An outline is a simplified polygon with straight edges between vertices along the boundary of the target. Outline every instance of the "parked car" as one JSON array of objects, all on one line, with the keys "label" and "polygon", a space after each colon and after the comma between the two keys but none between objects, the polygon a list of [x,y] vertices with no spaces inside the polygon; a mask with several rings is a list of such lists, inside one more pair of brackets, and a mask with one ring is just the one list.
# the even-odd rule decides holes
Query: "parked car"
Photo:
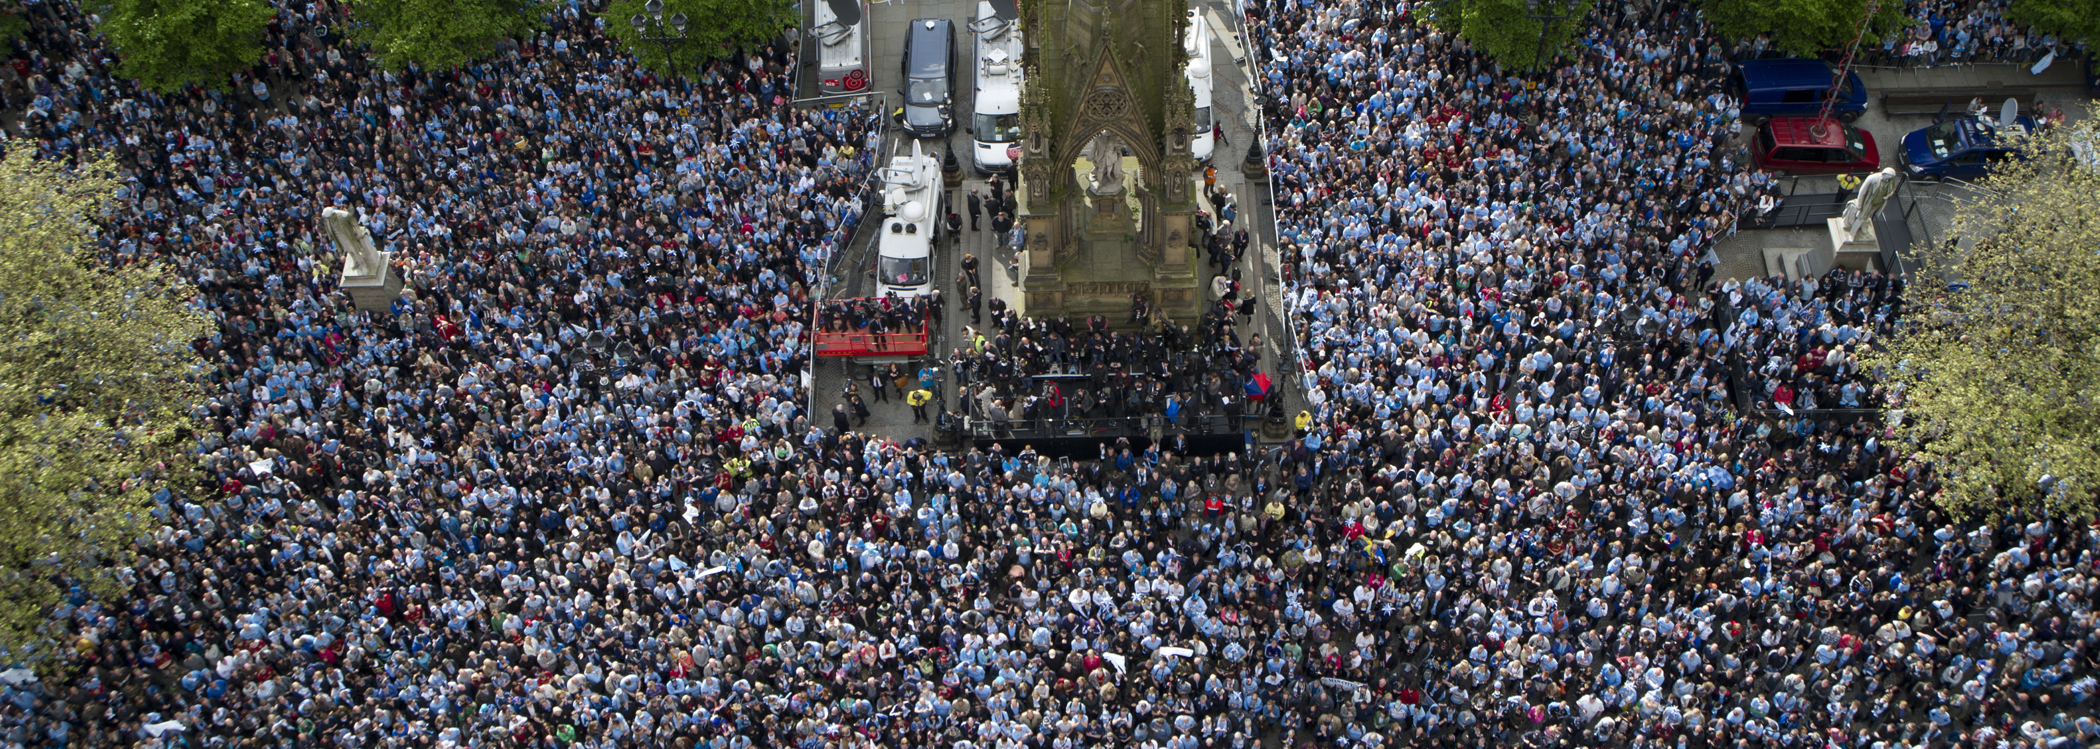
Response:
[{"label": "parked car", "polygon": [[1800,174],[1836,174],[1872,171],[1879,168],[1880,158],[1875,141],[1870,133],[1848,124],[1809,117],[1775,117],[1759,128],[1752,145],[1752,158],[1757,167],[1763,170]]},{"label": "parked car", "polygon": [[[1944,120],[1934,125],[1911,132],[1904,137],[1899,156],[1912,177],[1972,179],[1983,177],[1994,163],[2019,155],[2019,149],[2000,133],[2000,125],[1996,118],[1981,119],[1965,116]],[[2022,116],[2015,119],[2017,126],[2032,132],[2037,125],[2032,118]]]},{"label": "parked car", "polygon": [[[1831,99],[1835,70],[1822,60],[1789,58],[1747,61],[1739,65],[1729,82],[1742,102],[1742,116],[1753,124],[1762,124],[1764,120],[1779,116],[1811,116],[1821,114],[1826,99]],[[1858,74],[1848,71],[1843,85],[1830,109],[1830,115],[1846,122],[1856,120],[1867,108],[1867,92]]]},{"label": "parked car", "polygon": [[956,73],[953,22],[946,19],[916,19],[911,22],[906,38],[902,63],[904,86],[902,93],[904,104],[899,118],[901,127],[914,138],[946,138],[954,129],[953,103]]}]

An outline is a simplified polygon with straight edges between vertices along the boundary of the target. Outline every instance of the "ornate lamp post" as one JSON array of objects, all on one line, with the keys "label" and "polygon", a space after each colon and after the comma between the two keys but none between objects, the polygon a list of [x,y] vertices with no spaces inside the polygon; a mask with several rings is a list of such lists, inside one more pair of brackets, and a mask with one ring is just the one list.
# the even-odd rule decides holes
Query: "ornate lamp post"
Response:
[{"label": "ornate lamp post", "polygon": [[648,0],[644,7],[645,12],[631,16],[630,23],[640,35],[638,39],[660,43],[668,64],[671,59],[672,44],[686,40],[687,17],[682,13],[674,13],[665,19],[663,0]]}]

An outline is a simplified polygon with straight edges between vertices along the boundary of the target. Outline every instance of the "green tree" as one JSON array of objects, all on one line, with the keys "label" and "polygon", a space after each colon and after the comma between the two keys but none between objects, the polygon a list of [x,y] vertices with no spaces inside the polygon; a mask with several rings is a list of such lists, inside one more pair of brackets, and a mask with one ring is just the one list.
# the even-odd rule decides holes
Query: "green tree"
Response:
[{"label": "green tree", "polygon": [[383,64],[396,70],[411,64],[428,69],[453,69],[490,54],[502,40],[525,34],[542,27],[543,0],[359,0],[351,6],[352,16],[360,23],[350,32],[355,39],[368,43]]},{"label": "green tree", "polygon": [[1904,330],[1862,361],[1884,374],[1894,407],[1910,416],[1897,433],[1904,445],[1932,461],[1943,478],[1942,505],[1955,514],[1995,517],[2015,506],[2063,517],[2091,517],[2100,483],[2100,257],[2100,202],[2100,165],[2092,149],[2100,140],[2092,119],[2031,138],[2022,148],[2031,158],[2002,162],[1979,184],[1986,196],[1959,209],[1953,231],[1961,243],[1926,253],[1919,283],[1913,285]]},{"label": "green tree", "polygon": [[22,17],[20,8],[0,6],[0,55],[10,52],[12,43],[26,37],[28,29],[28,21]]},{"label": "green tree", "polygon": [[2100,42],[2100,0],[2014,0],[2006,14],[2008,19],[2029,25],[2045,33],[2053,33],[2066,42],[2090,45]]},{"label": "green tree", "polygon": [[[663,25],[660,29],[654,20],[644,30],[637,30],[630,20],[637,15],[647,16],[647,0],[614,0],[602,14],[607,33],[623,42],[644,67],[661,72],[691,73],[706,62],[731,54],[739,48],[770,42],[797,21],[793,5],[785,0],[662,0]],[[683,40],[668,42],[668,57],[665,43],[646,40],[642,37],[677,36],[669,23],[675,14],[684,14],[687,21]]]},{"label": "green tree", "polygon": [[1501,63],[1507,70],[1528,71],[1549,64],[1554,55],[1576,36],[1593,6],[1593,0],[1537,0],[1535,5],[1524,0],[1436,0],[1430,4],[1428,12],[1434,25],[1447,31],[1455,31],[1470,43]]},{"label": "green tree", "polygon": [[[1829,50],[1849,49],[1858,31],[1858,22],[1867,11],[1867,0],[1704,0],[1706,12],[1716,31],[1729,38],[1744,39],[1768,33],[1775,49],[1799,57],[1815,57]],[[1898,36],[1911,22],[1902,0],[1880,0],[1861,45],[1878,45],[1882,40]]]},{"label": "green tree", "polygon": [[213,85],[224,81],[230,74],[253,65],[263,55],[263,32],[276,13],[266,0],[110,0],[100,9],[104,18],[102,28],[120,54],[118,73],[135,78],[157,91],[168,92],[189,84]]},{"label": "green tree", "polygon": [[121,593],[111,571],[130,560],[136,542],[153,526],[151,493],[166,482],[186,477],[190,470],[188,412],[198,400],[198,356],[189,344],[210,332],[209,320],[191,304],[196,290],[158,262],[112,267],[95,256],[95,220],[103,215],[116,191],[115,164],[104,155],[78,168],[36,160],[17,148],[0,161],[0,605],[0,642],[19,657],[37,651],[49,613],[73,585],[109,601]]}]

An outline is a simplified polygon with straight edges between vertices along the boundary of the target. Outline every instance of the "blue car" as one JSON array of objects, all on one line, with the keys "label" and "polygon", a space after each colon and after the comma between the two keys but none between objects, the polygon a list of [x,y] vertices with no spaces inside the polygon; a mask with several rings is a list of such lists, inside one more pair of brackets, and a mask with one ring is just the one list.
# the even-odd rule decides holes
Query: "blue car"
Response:
[{"label": "blue car", "polygon": [[[2009,140],[2001,137],[1997,120],[1964,116],[1945,120],[1934,125],[1911,132],[1903,138],[1900,155],[1906,169],[1913,178],[1972,179],[1983,177],[1994,163],[2017,156],[2018,150]],[[2029,117],[2017,117],[2016,124],[2031,133],[2037,124]]]},{"label": "blue car", "polygon": [[1857,73],[1849,71],[1836,92],[1831,89],[1837,73],[1828,63],[1818,59],[1789,58],[1748,61],[1740,64],[1728,83],[1742,102],[1742,116],[1753,125],[1760,125],[1771,118],[1779,116],[1813,116],[1821,114],[1826,101],[1830,102],[1830,114],[1843,122],[1853,122],[1866,110],[1868,99],[1864,85]]}]

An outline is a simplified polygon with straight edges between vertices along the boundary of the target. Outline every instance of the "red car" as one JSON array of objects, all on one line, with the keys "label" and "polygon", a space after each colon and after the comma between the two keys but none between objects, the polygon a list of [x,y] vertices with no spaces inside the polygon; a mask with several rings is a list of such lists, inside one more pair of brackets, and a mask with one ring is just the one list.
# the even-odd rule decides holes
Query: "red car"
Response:
[{"label": "red car", "polygon": [[1836,174],[1874,171],[1880,167],[1880,158],[1873,135],[1856,127],[1833,120],[1821,121],[1812,117],[1775,117],[1759,128],[1751,150],[1755,165],[1763,170],[1796,174]]}]

